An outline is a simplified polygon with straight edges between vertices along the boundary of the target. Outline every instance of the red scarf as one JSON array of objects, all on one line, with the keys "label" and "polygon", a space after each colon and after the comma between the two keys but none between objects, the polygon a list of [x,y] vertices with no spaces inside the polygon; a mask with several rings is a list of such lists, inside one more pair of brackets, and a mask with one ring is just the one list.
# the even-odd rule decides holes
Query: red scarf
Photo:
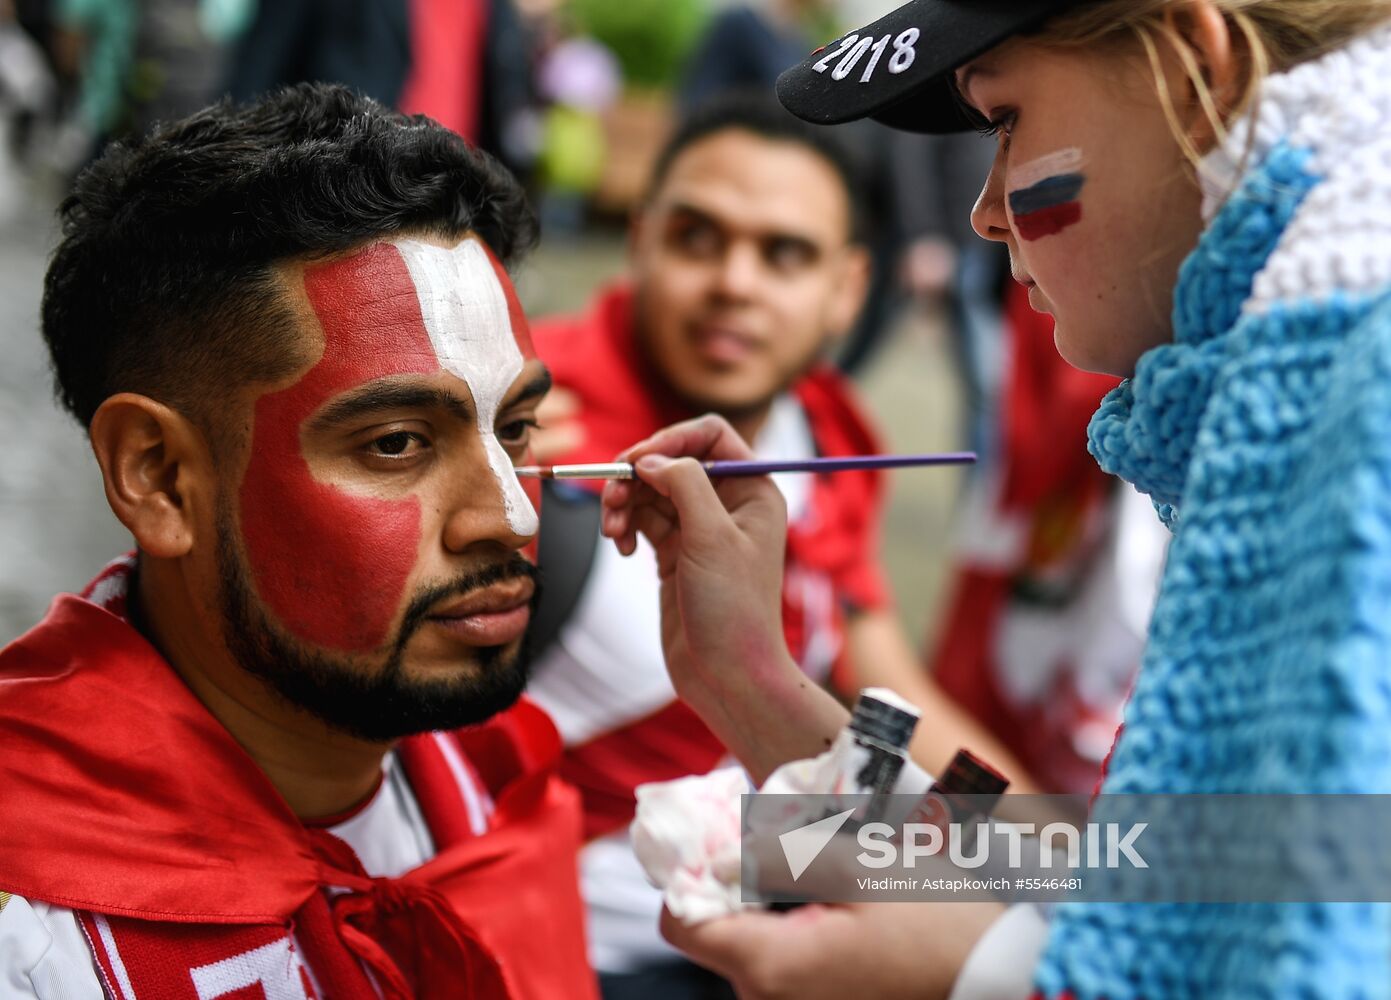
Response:
[{"label": "red scarf", "polygon": [[5,805],[0,890],[77,910],[111,996],[120,1000],[208,1000],[213,997],[265,997],[376,998],[564,998],[597,996],[585,953],[575,862],[579,828],[575,794],[554,775],[560,740],[546,715],[526,700],[484,725],[448,734],[463,757],[474,763],[496,804],[487,833],[473,836],[461,788],[431,735],[404,740],[398,755],[439,851],[434,859],[398,878],[370,878],[344,841],[300,823],[260,769],[137,631],[119,617],[124,608],[119,565],[94,581],[90,600],[63,594],[43,622],[0,652],[0,799]]},{"label": "red scarf", "polygon": [[[816,476],[805,515],[789,526],[782,614],[789,648],[804,665],[819,649],[835,657],[834,680],[846,686],[843,634],[845,605],[867,610],[885,607],[890,601],[888,585],[878,561],[878,533],[885,486],[879,472],[864,472]],[[641,357],[634,334],[632,289],[622,284],[603,291],[587,314],[533,323],[533,342],[558,384],[578,395],[585,440],[575,451],[554,460],[563,463],[608,462],[622,450],[663,427],[695,415],[672,395]],[[568,750],[562,773],[582,790],[585,806],[585,834],[592,839],[626,825],[633,816],[636,784],[709,771],[725,756],[726,750],[691,710],[679,701],[639,723]],[[839,373],[820,365],[791,387],[807,417],[818,454],[829,456],[877,453],[881,447]],[[688,761],[696,766],[659,774],[654,761]]]}]

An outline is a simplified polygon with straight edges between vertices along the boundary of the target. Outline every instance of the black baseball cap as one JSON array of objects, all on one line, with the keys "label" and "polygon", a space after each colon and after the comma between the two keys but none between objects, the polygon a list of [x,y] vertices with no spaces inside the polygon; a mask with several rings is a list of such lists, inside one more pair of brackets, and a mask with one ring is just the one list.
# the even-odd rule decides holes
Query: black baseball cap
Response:
[{"label": "black baseball cap", "polygon": [[836,124],[868,117],[900,130],[934,133],[958,132],[982,125],[981,120],[961,104],[950,82],[954,70],[1017,34],[1033,30],[1053,16],[1088,0],[912,0],[867,26],[851,32],[812,53],[803,62],[783,72],[777,82],[777,95],[786,108],[799,117],[818,124]]}]

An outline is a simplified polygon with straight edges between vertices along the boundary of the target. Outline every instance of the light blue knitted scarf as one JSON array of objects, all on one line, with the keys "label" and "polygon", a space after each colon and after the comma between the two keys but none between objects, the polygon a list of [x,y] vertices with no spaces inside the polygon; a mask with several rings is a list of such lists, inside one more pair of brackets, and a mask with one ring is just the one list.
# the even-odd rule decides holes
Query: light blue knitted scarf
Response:
[{"label": "light blue knitted scarf", "polygon": [[[1174,309],[1175,342],[1146,353],[1132,378],[1108,396],[1090,427],[1091,450],[1102,466],[1148,492],[1174,535],[1143,666],[1103,790],[1108,793],[1391,793],[1391,30],[1380,30],[1346,48],[1269,80],[1256,110],[1206,162],[1209,228],[1181,271]],[[1094,1000],[1241,997],[1391,997],[1391,906],[1349,904],[1070,904],[1059,907],[1036,981],[1043,996]]]}]

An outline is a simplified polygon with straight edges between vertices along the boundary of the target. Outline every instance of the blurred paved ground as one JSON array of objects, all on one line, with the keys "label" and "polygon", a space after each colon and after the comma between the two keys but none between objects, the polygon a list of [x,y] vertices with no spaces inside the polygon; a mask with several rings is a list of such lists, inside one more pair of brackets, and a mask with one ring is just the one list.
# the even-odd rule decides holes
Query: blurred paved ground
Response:
[{"label": "blurred paved ground", "polygon": [[46,355],[38,331],[38,310],[52,224],[48,200],[40,197],[28,203],[15,218],[0,222],[0,425],[4,430],[4,444],[0,448],[0,641],[7,641],[38,620],[55,592],[80,588],[105,561],[130,546],[129,537],[107,509],[99,476],[81,429],[53,402]]},{"label": "blurred paved ground", "polygon": [[[106,560],[130,546],[130,539],[108,510],[84,434],[53,402],[46,358],[38,331],[37,312],[51,232],[50,200],[38,196],[14,219],[0,222],[0,425],[7,432],[0,456],[0,644],[15,637],[40,618],[55,592],[80,588]],[[907,320],[865,374],[862,386],[891,448],[902,451],[950,450],[957,447],[957,391],[938,324],[920,317]],[[886,557],[910,636],[920,640],[941,591],[948,523],[960,478],[959,470],[926,470],[895,473],[893,502],[885,537]],[[550,242],[527,263],[519,281],[522,300],[534,315],[578,307],[599,280],[619,273],[623,266],[621,242],[611,235],[572,243]]]}]

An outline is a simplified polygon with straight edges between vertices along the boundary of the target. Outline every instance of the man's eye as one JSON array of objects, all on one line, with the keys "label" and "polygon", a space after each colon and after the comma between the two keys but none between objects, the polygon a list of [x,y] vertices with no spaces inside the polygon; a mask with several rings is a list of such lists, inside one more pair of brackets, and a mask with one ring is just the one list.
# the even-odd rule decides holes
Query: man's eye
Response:
[{"label": "man's eye", "polygon": [[372,441],[368,447],[374,455],[399,459],[413,457],[429,445],[421,435],[411,432],[401,431],[383,436]]},{"label": "man's eye", "polygon": [[815,251],[805,243],[799,240],[778,238],[771,241],[765,249],[765,257],[771,265],[779,270],[788,271],[798,270],[811,264],[815,256]]},{"label": "man's eye", "polygon": [[720,251],[722,243],[719,232],[711,225],[701,222],[694,222],[681,227],[674,233],[673,242],[678,249],[687,254],[698,257],[712,256]]},{"label": "man's eye", "polygon": [[513,420],[499,428],[497,435],[501,443],[509,447],[519,447],[525,445],[528,441],[532,430],[540,427],[539,423],[531,418]]}]

